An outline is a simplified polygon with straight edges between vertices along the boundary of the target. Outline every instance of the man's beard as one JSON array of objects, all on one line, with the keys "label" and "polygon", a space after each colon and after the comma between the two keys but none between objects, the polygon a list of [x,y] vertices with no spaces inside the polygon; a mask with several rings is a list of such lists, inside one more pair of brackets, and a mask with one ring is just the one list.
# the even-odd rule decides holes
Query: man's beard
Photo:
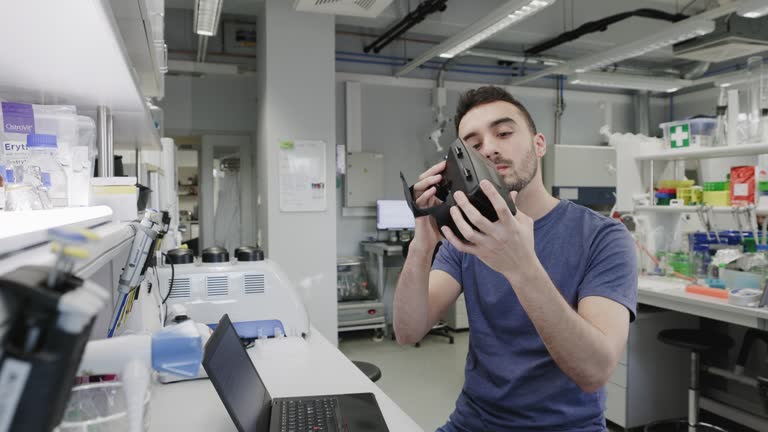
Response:
[{"label": "man's beard", "polygon": [[508,172],[502,175],[502,180],[506,186],[511,191],[515,191],[519,192],[527,186],[533,179],[536,175],[538,170],[538,161],[534,151],[533,142],[531,146],[521,162],[519,167],[512,160],[501,158],[501,157],[493,159],[493,164],[501,164],[508,165]]}]

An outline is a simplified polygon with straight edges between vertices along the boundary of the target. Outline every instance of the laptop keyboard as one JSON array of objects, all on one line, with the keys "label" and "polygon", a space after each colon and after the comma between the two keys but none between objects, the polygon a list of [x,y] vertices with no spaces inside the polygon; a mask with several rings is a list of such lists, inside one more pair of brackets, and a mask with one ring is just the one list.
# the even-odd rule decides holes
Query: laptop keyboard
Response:
[{"label": "laptop keyboard", "polygon": [[280,432],[335,432],[339,430],[336,420],[335,409],[338,399],[331,397],[324,398],[281,401],[280,406],[281,417],[280,426]]}]

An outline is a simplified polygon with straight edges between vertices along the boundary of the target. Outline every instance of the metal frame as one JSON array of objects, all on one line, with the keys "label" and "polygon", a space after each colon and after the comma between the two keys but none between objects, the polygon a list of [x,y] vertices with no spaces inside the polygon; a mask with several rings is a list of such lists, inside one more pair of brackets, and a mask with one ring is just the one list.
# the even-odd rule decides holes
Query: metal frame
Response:
[{"label": "metal frame", "polygon": [[97,109],[97,133],[99,152],[98,177],[110,177],[114,176],[114,145],[113,140],[114,136],[113,117],[108,106],[99,106]]}]

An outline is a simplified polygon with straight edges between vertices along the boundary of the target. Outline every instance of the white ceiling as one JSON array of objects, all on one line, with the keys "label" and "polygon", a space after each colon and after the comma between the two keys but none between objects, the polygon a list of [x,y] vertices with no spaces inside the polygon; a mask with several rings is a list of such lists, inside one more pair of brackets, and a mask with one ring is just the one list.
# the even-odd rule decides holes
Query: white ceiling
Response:
[{"label": "white ceiling", "polygon": [[[689,2],[687,0],[558,0],[557,2],[534,16],[497,34],[486,43],[504,44],[515,51],[549,39],[584,23],[618,13],[644,8],[659,9],[673,14]],[[659,30],[670,24],[664,21],[633,17],[610,26],[607,31],[587,35],[543,55],[559,55],[565,58],[570,58],[632,41]],[[447,9],[444,13],[435,13],[411,29],[412,33],[431,35],[443,38],[452,36],[486,15],[506,0],[474,0],[470,1],[448,0]],[[408,12],[408,0],[394,0],[393,4],[375,19],[371,19],[337,16],[336,23],[342,25],[377,29],[382,31]],[[690,13],[699,11],[711,0],[700,0],[685,12]],[[653,54],[647,58],[671,59],[671,49]],[[419,1],[411,0],[411,7],[415,7]]]},{"label": "white ceiling", "polygon": [[[586,22],[623,12],[641,8],[651,8],[676,13],[691,0],[558,0],[555,4],[520,24],[509,28],[497,34],[485,43],[513,51],[518,51],[549,39]],[[587,35],[542,54],[569,59],[636,40],[672,24],[664,21],[633,17],[610,26],[607,31]],[[448,0],[446,12],[433,14],[413,28],[406,35],[429,35],[438,40],[454,35],[477,20],[486,15],[506,0]],[[336,16],[336,24],[346,28],[354,28],[376,36],[417,6],[421,0],[395,0],[378,18],[367,18]],[[264,0],[224,0],[224,13],[239,15],[256,15]],[[669,48],[644,56],[644,60],[659,61],[670,61],[674,59]],[[709,5],[715,7],[717,0],[699,0],[684,12],[689,14],[703,10]],[[192,9],[195,0],[166,0],[166,7]]]}]

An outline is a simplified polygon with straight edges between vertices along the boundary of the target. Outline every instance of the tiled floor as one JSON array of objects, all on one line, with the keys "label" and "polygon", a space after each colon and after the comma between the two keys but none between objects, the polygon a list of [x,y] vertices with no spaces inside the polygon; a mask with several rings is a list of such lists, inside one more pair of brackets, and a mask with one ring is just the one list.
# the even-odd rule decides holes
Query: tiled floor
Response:
[{"label": "tiled floor", "polygon": [[411,346],[402,346],[387,338],[379,342],[372,341],[371,333],[363,332],[341,333],[339,347],[350,359],[370,362],[378,366],[382,372],[382,377],[377,383],[394,401],[426,431],[433,431],[444,423],[454,408],[455,401],[462,387],[464,378],[463,373],[469,338],[467,333],[455,333],[455,344],[451,346],[445,338],[434,336],[426,337],[419,348]]},{"label": "tiled floor", "polygon": [[[463,373],[469,338],[466,332],[454,333],[456,343],[451,346],[445,338],[434,336],[427,337],[418,349],[412,346],[402,346],[387,338],[381,341],[374,341],[368,332],[341,333],[339,347],[350,359],[370,362],[378,366],[382,372],[382,377],[377,383],[381,389],[427,432],[431,432],[443,424],[454,408],[455,401],[463,385]],[[625,430],[609,423],[609,431],[614,432]],[[732,432],[741,432],[747,429],[731,427]],[[657,431],[675,431],[675,427],[659,429]]]}]

